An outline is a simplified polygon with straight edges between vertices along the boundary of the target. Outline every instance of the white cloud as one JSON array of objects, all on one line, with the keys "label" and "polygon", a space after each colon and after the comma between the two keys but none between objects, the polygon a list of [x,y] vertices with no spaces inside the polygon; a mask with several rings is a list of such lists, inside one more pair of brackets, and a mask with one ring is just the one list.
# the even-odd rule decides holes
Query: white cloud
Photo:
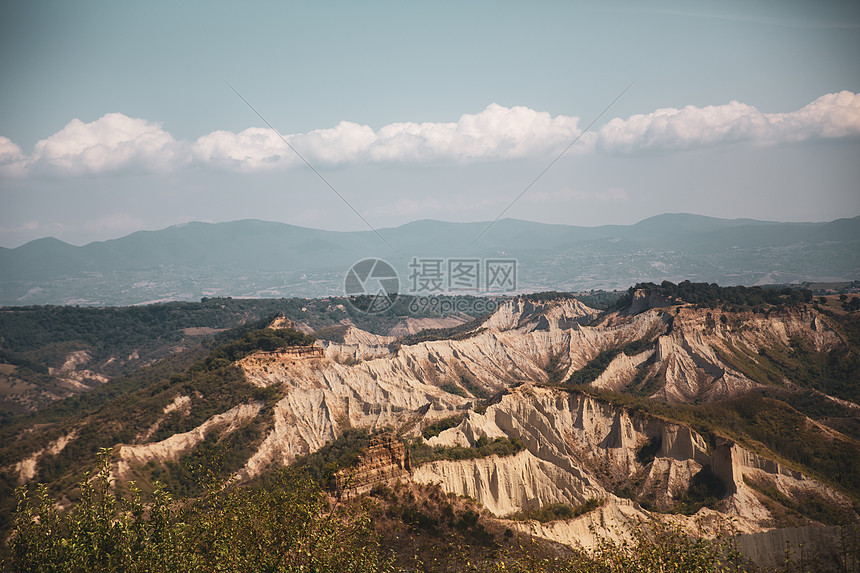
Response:
[{"label": "white cloud", "polygon": [[860,94],[845,91],[829,94],[822,96],[796,112],[785,114],[773,114],[767,115],[779,129],[773,135],[774,139],[780,139],[786,141],[799,141],[812,138],[832,138],[856,136],[860,135]]},{"label": "white cloud", "polygon": [[787,113],[762,113],[754,107],[734,101],[724,105],[699,108],[691,105],[681,109],[660,109],[648,114],[634,115],[627,119],[614,118],[601,128],[593,139],[597,149],[611,152],[630,153],[642,150],[674,150],[734,143],[744,141],[768,143],[798,142],[809,139],[860,136],[860,95],[844,91],[822,96],[798,111]]},{"label": "white cloud", "polygon": [[201,163],[225,167],[247,172],[289,166],[299,160],[285,143],[271,129],[261,128],[249,128],[237,134],[227,131],[216,131],[201,137],[192,145],[192,152],[195,160]]},{"label": "white cloud", "polygon": [[186,145],[176,142],[172,136],[161,128],[160,124],[141,119],[131,118],[120,113],[110,113],[88,124],[75,118],[60,131],[48,138],[37,142],[28,163],[32,167],[63,175],[79,175],[114,171],[125,169],[165,172],[187,161]]},{"label": "white cloud", "polygon": [[303,157],[312,163],[330,164],[353,163],[366,160],[367,152],[377,141],[377,136],[369,126],[361,125],[355,123],[342,121],[335,128],[315,130],[306,134],[294,135],[289,138],[290,144],[301,153]]},{"label": "white cloud", "polygon": [[25,175],[27,171],[26,164],[26,158],[23,154],[19,146],[7,138],[0,136],[0,176],[5,177],[21,177]]},{"label": "white cloud", "polygon": [[[478,114],[465,114],[455,123],[398,123],[386,125],[376,132],[368,126],[342,121],[335,128],[316,130],[304,134],[284,135],[284,139],[311,164],[330,165],[365,162],[414,162],[498,160],[543,155],[560,149],[578,136],[577,118],[562,116],[552,117],[549,113],[536,111],[523,107],[505,108],[494,103]],[[214,132],[198,139],[192,147],[197,161],[232,167],[242,171],[250,171],[289,166],[301,161],[277,134],[268,129],[251,128],[236,134],[225,131]]]},{"label": "white cloud", "polygon": [[0,233],[14,233],[24,231],[32,231],[39,230],[41,227],[38,221],[34,220],[30,220],[25,222],[20,225],[13,227],[8,227],[0,226]]},{"label": "white cloud", "polygon": [[443,160],[456,161],[495,160],[539,156],[558,151],[575,139],[580,132],[577,126],[578,118],[563,116],[552,117],[549,113],[536,111],[520,106],[508,108],[492,103],[479,114],[465,114],[455,123],[401,123],[386,125],[378,131],[377,140],[370,150],[370,158],[375,161],[416,161],[423,162]]},{"label": "white cloud", "polygon": [[[551,159],[579,135],[578,118],[541,112],[520,106],[508,108],[493,103],[477,114],[463,114],[456,123],[393,123],[374,130],[368,126],[344,121],[332,128],[284,136],[289,145],[269,128],[250,128],[240,132],[216,131],[192,141],[176,141],[160,124],[112,112],[89,124],[75,119],[57,133],[37,143],[28,157],[8,138],[0,137],[0,177],[19,177],[31,172],[45,172],[71,176],[125,170],[168,172],[190,163],[246,172],[288,168],[302,163],[290,145],[313,165],[376,163],[479,162],[532,157]],[[585,134],[570,153],[596,150],[611,153],[635,153],[641,151],[671,151],[744,142],[789,143],[812,139],[860,136],[860,95],[845,91],[822,96],[798,111],[787,113],[762,113],[754,107],[734,101],[724,105],[660,109],[651,113],[613,119],[596,132]]]}]

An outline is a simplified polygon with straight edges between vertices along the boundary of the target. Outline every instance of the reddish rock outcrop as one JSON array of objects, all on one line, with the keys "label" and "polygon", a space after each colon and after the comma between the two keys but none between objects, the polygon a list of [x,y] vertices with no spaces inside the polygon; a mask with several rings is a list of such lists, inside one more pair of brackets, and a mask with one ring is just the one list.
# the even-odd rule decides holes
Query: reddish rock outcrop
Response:
[{"label": "reddish rock outcrop", "polygon": [[384,433],[375,437],[368,448],[360,457],[355,467],[341,469],[334,475],[334,492],[337,497],[349,497],[369,492],[378,485],[386,485],[391,482],[400,479],[409,479],[410,473],[410,462],[408,453],[403,443],[392,433]]}]

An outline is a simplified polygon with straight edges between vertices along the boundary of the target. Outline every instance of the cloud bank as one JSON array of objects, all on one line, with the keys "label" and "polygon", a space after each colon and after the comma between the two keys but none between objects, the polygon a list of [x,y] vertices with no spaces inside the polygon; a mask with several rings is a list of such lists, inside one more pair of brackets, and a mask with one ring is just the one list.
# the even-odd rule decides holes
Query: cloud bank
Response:
[{"label": "cloud bank", "polygon": [[9,139],[5,137],[0,136],[0,176],[5,177],[20,177],[25,175],[27,171],[27,159],[22,152],[20,147]]},{"label": "cloud bank", "polygon": [[158,124],[141,119],[130,118],[120,113],[110,113],[88,124],[75,118],[60,131],[48,138],[37,142],[27,163],[29,167],[65,175],[81,175],[128,169],[161,172],[169,171],[187,161],[186,145],[178,142]]},{"label": "cloud bank", "polygon": [[860,136],[860,94],[846,91],[824,95],[799,110],[787,113],[762,113],[754,107],[736,101],[716,106],[659,109],[651,113],[613,119],[594,132],[582,134],[577,117],[553,115],[519,106],[508,108],[493,103],[478,114],[465,114],[453,123],[393,123],[374,131],[371,127],[344,121],[332,128],[281,136],[267,128],[249,128],[238,133],[217,130],[192,141],[177,141],[157,123],[112,112],[88,124],[75,118],[60,131],[36,144],[28,156],[10,139],[0,136],[0,176],[9,178],[40,174],[74,176],[130,170],[163,173],[194,165],[249,172],[288,168],[302,163],[296,151],[311,164],[324,166],[366,163],[469,163],[533,157],[550,159],[581,135],[581,139],[570,153],[597,152],[619,154],[660,151],[668,152],[748,142],[767,144],[794,143],[809,140]]},{"label": "cloud bank", "polygon": [[333,128],[316,130],[303,134],[285,135],[283,139],[270,129],[250,128],[236,134],[226,131],[213,132],[198,139],[190,148],[195,161],[229,167],[244,171],[252,171],[291,166],[302,162],[296,151],[311,164],[334,165],[356,163],[400,162],[405,163],[490,161],[544,155],[573,140],[580,132],[577,126],[578,118],[562,116],[553,117],[548,113],[535,111],[525,107],[506,108],[493,103],[478,114],[465,114],[455,123],[397,123],[386,125],[376,132],[368,126],[344,121]]},{"label": "cloud bank", "polygon": [[762,113],[754,107],[734,101],[725,105],[700,108],[691,105],[681,109],[660,109],[645,115],[635,115],[625,120],[616,118],[600,128],[592,139],[598,151],[629,153],[645,150],[680,150],[743,142],[778,143],[793,143],[813,139],[852,137],[860,136],[860,94],[844,92],[824,95],[797,111],[788,113]]}]

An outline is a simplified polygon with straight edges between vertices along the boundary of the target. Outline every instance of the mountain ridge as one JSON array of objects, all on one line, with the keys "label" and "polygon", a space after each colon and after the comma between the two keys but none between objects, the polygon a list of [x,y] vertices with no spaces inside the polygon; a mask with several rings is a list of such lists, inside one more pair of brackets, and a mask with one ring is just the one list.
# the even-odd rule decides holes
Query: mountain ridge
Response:
[{"label": "mountain ridge", "polygon": [[860,278],[860,216],[821,223],[785,223],[739,219],[724,219],[679,213],[669,213],[648,218],[632,225],[572,226],[501,218],[472,246],[473,241],[488,223],[455,223],[421,220],[378,231],[392,247],[384,245],[373,231],[329,231],[253,219],[219,223],[193,222],[156,231],[139,231],[124,237],[75,246],[53,238],[37,239],[13,249],[0,250],[0,305],[57,304],[119,305],[161,300],[196,300],[205,296],[264,297],[291,296],[314,297],[343,294],[343,277],[352,264],[365,257],[385,258],[396,268],[405,289],[412,259],[473,258],[477,260],[502,257],[517,260],[520,292],[551,290],[623,289],[638,282],[686,279],[724,284],[784,283],[829,280],[854,280]]},{"label": "mountain ridge", "polygon": [[[658,224],[663,225],[670,224],[674,227],[683,226],[682,232],[691,230],[690,223],[707,223],[711,229],[752,225],[765,225],[816,226],[844,223],[860,220],[860,216],[838,218],[830,221],[775,221],[745,218],[725,218],[680,212],[654,215],[631,224],[608,224],[592,226],[578,225],[569,225],[561,223],[544,223],[522,219],[510,218],[499,219],[493,226],[515,223],[549,229],[572,230],[588,230],[595,231],[629,229],[650,229]],[[372,235],[374,231],[334,231],[270,220],[250,218],[219,222],[191,221],[154,230],[140,230],[116,238],[92,241],[81,245],[76,245],[50,235],[28,241],[16,247],[4,247],[0,246],[0,250],[15,251],[48,242],[81,249],[97,245],[112,244],[140,236],[179,231],[197,227],[223,227],[237,225],[263,225],[285,229],[337,235]],[[386,232],[402,231],[416,226],[429,224],[482,229],[489,225],[490,221],[455,222],[438,219],[417,219],[394,227],[382,227],[375,229],[381,233]]]}]

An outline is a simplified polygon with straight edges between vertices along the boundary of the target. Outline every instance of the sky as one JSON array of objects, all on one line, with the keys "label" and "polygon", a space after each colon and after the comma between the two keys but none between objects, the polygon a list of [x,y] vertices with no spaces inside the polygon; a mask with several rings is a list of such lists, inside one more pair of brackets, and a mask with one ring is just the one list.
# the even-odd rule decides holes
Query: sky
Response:
[{"label": "sky", "polygon": [[572,225],[630,224],[665,211],[782,221],[825,221],[860,213],[860,2],[479,2],[120,2],[7,0],[0,5],[0,246],[13,247],[49,235],[77,245],[192,221],[214,222],[253,218],[331,230],[385,229],[415,220],[490,221],[499,216]]}]

